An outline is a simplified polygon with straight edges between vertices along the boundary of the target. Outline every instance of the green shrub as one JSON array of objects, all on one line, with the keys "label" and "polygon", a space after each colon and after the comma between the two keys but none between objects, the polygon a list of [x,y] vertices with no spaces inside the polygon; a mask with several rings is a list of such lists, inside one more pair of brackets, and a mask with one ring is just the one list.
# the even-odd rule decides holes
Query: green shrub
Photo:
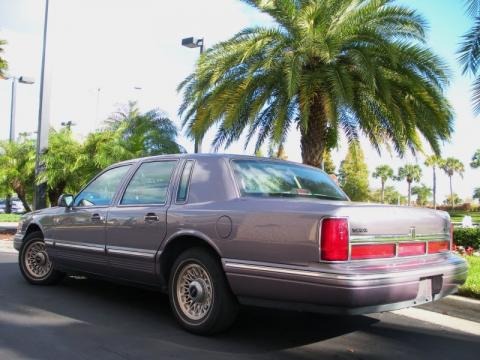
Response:
[{"label": "green shrub", "polygon": [[480,228],[454,228],[454,244],[458,246],[462,246],[466,248],[471,247],[475,249],[480,249]]}]

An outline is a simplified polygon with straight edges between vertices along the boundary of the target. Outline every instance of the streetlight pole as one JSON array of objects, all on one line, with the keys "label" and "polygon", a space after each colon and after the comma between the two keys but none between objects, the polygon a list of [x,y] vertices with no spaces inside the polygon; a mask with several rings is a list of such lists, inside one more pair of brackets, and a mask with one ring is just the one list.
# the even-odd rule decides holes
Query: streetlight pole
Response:
[{"label": "streetlight pole", "polygon": [[[41,157],[48,146],[49,116],[50,74],[46,61],[47,49],[48,20],[49,0],[45,0],[45,12],[43,38],[42,60],[40,89],[39,112],[37,134],[35,173],[36,180],[43,170],[44,172],[44,164],[41,163]],[[47,186],[46,182],[39,184],[35,184],[34,205],[35,210],[47,207],[47,196],[46,198]]]},{"label": "streetlight pole", "polygon": [[16,96],[17,82],[25,84],[34,84],[34,79],[29,77],[21,76],[20,77],[14,76],[10,76],[6,78],[12,80],[11,95],[10,121],[9,142],[15,141],[15,128],[16,106]]},{"label": "streetlight pole", "polygon": [[[204,51],[204,38],[198,39],[197,39],[193,37],[188,37],[190,38],[186,38],[182,39],[182,46],[184,46],[190,48],[194,48],[199,47],[200,53],[200,55],[202,55]],[[200,153],[202,152],[201,148],[202,138],[199,138],[195,137],[194,142],[194,152],[196,153]]]}]

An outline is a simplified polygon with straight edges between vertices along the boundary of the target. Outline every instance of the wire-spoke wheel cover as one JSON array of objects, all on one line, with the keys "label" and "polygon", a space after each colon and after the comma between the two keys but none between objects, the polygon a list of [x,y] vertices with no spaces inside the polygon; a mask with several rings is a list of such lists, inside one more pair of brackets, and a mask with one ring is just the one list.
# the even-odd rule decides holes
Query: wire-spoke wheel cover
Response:
[{"label": "wire-spoke wheel cover", "polygon": [[49,258],[43,241],[33,241],[27,245],[24,254],[24,260],[23,258],[25,269],[28,274],[32,279],[39,280],[44,278],[48,276],[52,269],[52,263]]},{"label": "wire-spoke wheel cover", "polygon": [[176,295],[178,304],[183,315],[189,319],[195,321],[201,321],[208,315],[212,307],[214,298],[214,294],[212,286],[212,281],[210,276],[206,269],[201,265],[197,263],[187,263],[180,271],[177,278],[176,287]]}]

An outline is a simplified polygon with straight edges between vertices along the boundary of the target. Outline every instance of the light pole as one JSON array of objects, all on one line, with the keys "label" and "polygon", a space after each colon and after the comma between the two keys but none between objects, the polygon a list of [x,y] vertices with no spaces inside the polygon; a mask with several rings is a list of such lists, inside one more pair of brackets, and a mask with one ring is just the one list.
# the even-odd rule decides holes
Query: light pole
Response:
[{"label": "light pole", "polygon": [[16,105],[16,92],[17,82],[25,84],[34,84],[34,79],[29,77],[23,76],[18,77],[16,76],[9,76],[5,79],[12,79],[11,97],[10,120],[9,141],[15,141],[15,125]]},{"label": "light pole", "polygon": [[[195,48],[199,47],[200,49],[200,55],[203,53],[204,49],[204,38],[198,39],[193,37],[190,37],[182,39],[182,46],[184,46],[190,48]],[[199,138],[195,137],[194,142],[194,152],[197,153],[201,153],[201,146],[202,138]]]},{"label": "light pole", "polygon": [[[36,151],[35,178],[37,179],[40,173],[44,171],[44,164],[41,163],[41,157],[48,146],[49,116],[50,75],[50,69],[47,62],[47,40],[49,0],[45,0],[44,28],[43,33],[42,66],[41,67],[40,92],[39,107],[39,111],[37,133]],[[35,184],[34,205],[35,210],[47,207],[47,199],[46,195],[47,189],[47,185],[45,182],[40,184]]]}]

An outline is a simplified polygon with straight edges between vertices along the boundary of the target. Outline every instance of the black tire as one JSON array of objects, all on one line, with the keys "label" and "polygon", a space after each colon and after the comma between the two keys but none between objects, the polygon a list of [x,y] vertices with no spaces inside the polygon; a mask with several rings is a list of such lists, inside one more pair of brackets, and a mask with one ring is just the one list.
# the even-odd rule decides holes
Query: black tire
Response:
[{"label": "black tire", "polygon": [[[44,238],[42,233],[38,231],[29,234],[25,238],[19,253],[19,265],[22,275],[30,284],[37,285],[54,285],[63,279],[64,275],[65,274],[55,269],[45,250]],[[27,257],[36,251],[38,255],[40,253],[40,260],[28,261]],[[37,275],[33,269],[32,263],[38,262],[35,265],[40,265],[37,269],[39,268],[48,270],[37,271]],[[44,250],[37,251],[42,248]],[[47,268],[44,268],[45,264]]]},{"label": "black tire", "polygon": [[[182,252],[175,261],[170,273],[169,282],[169,297],[172,310],[177,320],[181,326],[190,332],[201,335],[209,335],[223,331],[230,327],[235,321],[238,311],[238,303],[236,298],[231,291],[218,258],[205,249],[201,248],[193,248]],[[191,299],[192,292],[196,295],[204,295],[198,297],[197,307],[208,308],[208,310],[203,309],[199,310],[200,313],[205,312],[199,319],[192,319],[193,313],[188,314],[184,307],[187,307],[185,299]],[[189,280],[184,280],[189,276],[187,275],[188,270],[198,270],[200,275],[189,283],[187,292],[187,284]],[[183,296],[177,290],[183,288],[184,289]],[[201,292],[195,290],[200,283]]]}]

